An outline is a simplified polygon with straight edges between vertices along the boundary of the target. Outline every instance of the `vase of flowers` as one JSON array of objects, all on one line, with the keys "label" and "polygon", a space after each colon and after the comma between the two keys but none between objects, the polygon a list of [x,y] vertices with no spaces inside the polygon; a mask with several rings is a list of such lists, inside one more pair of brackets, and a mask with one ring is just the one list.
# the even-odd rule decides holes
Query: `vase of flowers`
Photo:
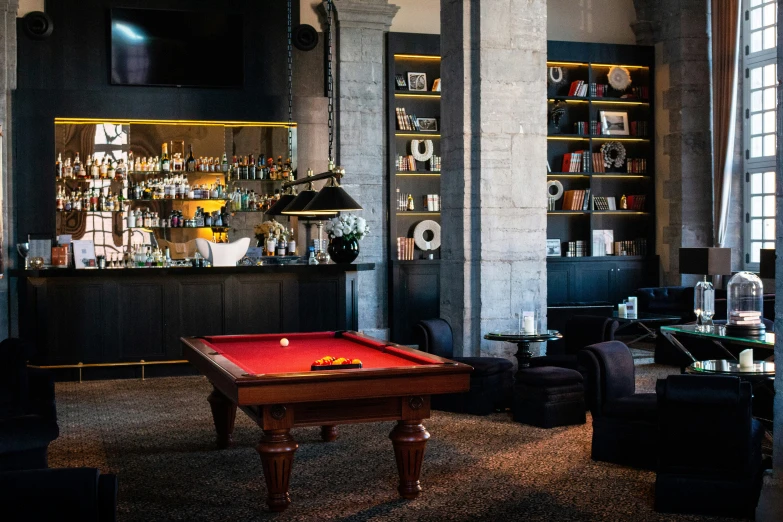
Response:
[{"label": "vase of flowers", "polygon": [[354,261],[359,254],[359,241],[365,237],[369,232],[369,228],[364,219],[353,214],[346,214],[332,219],[326,222],[325,229],[330,239],[328,248],[328,252],[332,259],[337,263],[350,263]]},{"label": "vase of flowers", "polygon": [[278,239],[283,235],[285,231],[284,227],[280,223],[273,219],[254,226],[254,232],[257,242],[257,247],[267,248],[267,241],[272,241],[276,244]]}]

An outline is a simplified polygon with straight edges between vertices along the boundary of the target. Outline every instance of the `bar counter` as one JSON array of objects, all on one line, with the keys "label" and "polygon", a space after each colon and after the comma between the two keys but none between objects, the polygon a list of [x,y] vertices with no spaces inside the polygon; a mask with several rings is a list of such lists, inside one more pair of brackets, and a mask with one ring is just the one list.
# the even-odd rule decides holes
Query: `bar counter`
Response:
[{"label": "bar counter", "polygon": [[[36,342],[37,353],[29,362],[43,366],[62,366],[84,364],[106,365],[100,372],[92,371],[90,376],[117,377],[139,374],[125,366],[112,366],[118,363],[182,361],[180,337],[192,336],[319,331],[350,329],[358,330],[357,272],[374,270],[374,263],[359,264],[293,265],[269,265],[245,267],[174,268],[10,270],[9,275],[16,280],[19,298],[19,336]],[[148,374],[156,373],[150,368]]]}]

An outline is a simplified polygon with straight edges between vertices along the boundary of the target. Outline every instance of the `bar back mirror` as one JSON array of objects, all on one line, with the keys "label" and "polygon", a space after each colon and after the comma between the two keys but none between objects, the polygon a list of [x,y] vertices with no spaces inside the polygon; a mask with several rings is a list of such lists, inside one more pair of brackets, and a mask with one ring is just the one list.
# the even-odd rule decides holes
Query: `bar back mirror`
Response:
[{"label": "bar back mirror", "polygon": [[173,259],[192,257],[195,253],[195,237],[227,242],[254,235],[252,226],[263,221],[263,211],[284,183],[296,175],[296,125],[291,125],[289,153],[289,125],[282,123],[129,120],[125,121],[104,121],[89,119],[56,119],[55,123],[56,167],[56,234],[94,242],[96,255],[117,259],[128,251],[169,246]]}]

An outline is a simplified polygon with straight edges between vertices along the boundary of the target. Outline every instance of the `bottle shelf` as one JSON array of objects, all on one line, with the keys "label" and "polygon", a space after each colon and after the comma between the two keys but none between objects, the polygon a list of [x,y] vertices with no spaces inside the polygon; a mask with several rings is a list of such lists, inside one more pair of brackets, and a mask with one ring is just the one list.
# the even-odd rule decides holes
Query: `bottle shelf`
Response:
[{"label": "bottle shelf", "polygon": [[561,101],[602,103],[633,105],[649,105],[649,100],[636,98],[597,97],[587,97],[565,96],[553,96],[548,97],[548,101]]},{"label": "bottle shelf", "polygon": [[227,175],[227,172],[219,171],[172,171],[159,171],[128,171],[128,174],[135,175],[191,175],[195,176],[218,175]]},{"label": "bottle shelf", "polygon": [[228,231],[231,227],[222,225],[220,226],[210,226],[188,227],[163,227],[159,226],[153,227],[138,227],[140,226],[132,227],[126,227],[133,230],[193,230],[208,229],[215,230]]},{"label": "bottle shelf", "polygon": [[284,183],[290,181],[294,180],[278,179],[265,179],[267,178],[261,179],[237,179],[233,178],[228,181],[232,183],[235,182],[257,182],[280,183]]},{"label": "bottle shelf", "polygon": [[84,213],[101,214],[105,214],[124,213],[124,210],[114,210],[112,211],[106,210],[56,210],[56,212],[61,213]]},{"label": "bottle shelf", "polygon": [[584,178],[599,178],[620,179],[624,178],[633,179],[649,179],[651,176],[647,174],[617,173],[596,173],[574,172],[548,172],[547,177],[561,177]]},{"label": "bottle shelf", "polygon": [[547,140],[581,141],[596,140],[636,142],[648,142],[651,140],[647,137],[628,136],[622,135],[588,135],[566,134],[553,134],[547,135]]},{"label": "bottle shelf", "polygon": [[441,99],[441,92],[433,91],[395,91],[394,96],[402,98],[412,97],[419,98],[424,98]]},{"label": "bottle shelf", "polygon": [[557,210],[553,211],[547,211],[547,215],[585,215],[589,214],[604,215],[649,215],[650,213],[646,211],[626,210]]},{"label": "bottle shelf", "polygon": [[133,202],[159,203],[180,202],[227,202],[231,199],[217,198],[198,198],[190,199],[176,198],[174,199],[128,199],[124,201]]},{"label": "bottle shelf", "polygon": [[395,173],[396,176],[409,177],[437,177],[441,175],[441,172],[419,171],[401,171]]},{"label": "bottle shelf", "polygon": [[234,213],[265,213],[268,211],[264,210],[229,210],[229,212]]}]

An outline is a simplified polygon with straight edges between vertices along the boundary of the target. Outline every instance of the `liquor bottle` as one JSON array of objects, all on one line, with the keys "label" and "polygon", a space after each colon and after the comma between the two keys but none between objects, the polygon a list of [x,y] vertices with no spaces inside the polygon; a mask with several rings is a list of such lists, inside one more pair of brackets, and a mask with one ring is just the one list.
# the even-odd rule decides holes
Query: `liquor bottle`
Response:
[{"label": "liquor bottle", "polygon": [[253,180],[257,179],[257,170],[253,154],[250,154],[248,158],[248,179]]},{"label": "liquor bottle", "polygon": [[97,210],[99,211],[103,211],[107,210],[107,206],[106,197],[101,191],[101,193],[98,199]]},{"label": "liquor bottle", "polygon": [[107,168],[106,177],[106,179],[114,179],[115,175],[115,167],[112,161],[113,160],[109,160]]},{"label": "liquor bottle", "polygon": [[134,169],[135,161],[135,157],[132,151],[128,151],[127,164],[127,171],[133,171]]},{"label": "liquor bottle", "polygon": [[286,159],[286,169],[289,173],[289,179],[293,181],[294,180],[296,180],[296,175],[293,169],[292,165],[292,161],[290,157]]},{"label": "liquor bottle", "polygon": [[94,156],[91,169],[89,176],[93,179],[99,179],[100,177],[100,165],[99,161],[96,156],[95,158]]},{"label": "liquor bottle", "polygon": [[63,166],[63,177],[68,179],[69,178],[73,178],[73,170],[70,158],[66,158],[66,159]]},{"label": "liquor bottle", "polygon": [[79,156],[79,152],[75,152],[75,157],[73,161],[73,170],[72,168],[73,175],[77,178],[84,178],[85,176]]},{"label": "liquor bottle", "polygon": [[184,160],[181,156],[181,153],[175,153],[173,158],[170,163],[171,171],[176,172],[182,172],[184,169]]},{"label": "liquor bottle", "polygon": [[84,176],[85,178],[89,178],[91,177],[92,169],[92,155],[88,154],[84,168],[83,166]]},{"label": "liquor bottle", "polygon": [[186,166],[187,172],[195,172],[196,170],[196,161],[193,155],[192,143],[189,146],[189,154],[187,160],[187,164]]},{"label": "liquor bottle", "polygon": [[407,199],[407,211],[411,211],[415,210],[414,204],[414,200],[412,194],[408,194]]},{"label": "liquor bottle", "polygon": [[105,155],[102,160],[102,162],[99,169],[99,176],[101,179],[105,179],[107,177],[108,167],[107,157]]},{"label": "liquor bottle", "polygon": [[63,189],[63,187],[59,187],[57,191],[56,198],[56,211],[60,211],[64,210],[64,201],[65,197]]},{"label": "liquor bottle", "polygon": [[228,173],[228,162],[226,153],[224,152],[222,157],[221,164],[221,171],[224,173]]},{"label": "liquor bottle", "polygon": [[58,153],[58,156],[55,165],[56,173],[56,177],[59,179],[63,178],[63,168],[61,154],[62,153]]},{"label": "liquor bottle", "polygon": [[265,165],[266,165],[265,160],[265,154],[259,154],[256,170],[257,174],[257,179],[268,179],[268,174],[267,176]]},{"label": "liquor bottle", "polygon": [[169,172],[171,167],[170,162],[168,155],[168,144],[163,142],[162,147],[162,152],[160,160],[160,170],[164,172]]},{"label": "liquor bottle", "polygon": [[127,170],[126,166],[123,159],[121,157],[117,164],[113,178],[116,181],[121,181],[125,178]]},{"label": "liquor bottle", "polygon": [[287,241],[284,234],[278,242],[276,248],[276,255],[279,256],[284,256],[286,255],[287,247]]},{"label": "liquor bottle", "polygon": [[308,265],[316,265],[319,263],[318,262],[315,256],[315,249],[313,246],[309,246],[311,247],[308,247]]}]

